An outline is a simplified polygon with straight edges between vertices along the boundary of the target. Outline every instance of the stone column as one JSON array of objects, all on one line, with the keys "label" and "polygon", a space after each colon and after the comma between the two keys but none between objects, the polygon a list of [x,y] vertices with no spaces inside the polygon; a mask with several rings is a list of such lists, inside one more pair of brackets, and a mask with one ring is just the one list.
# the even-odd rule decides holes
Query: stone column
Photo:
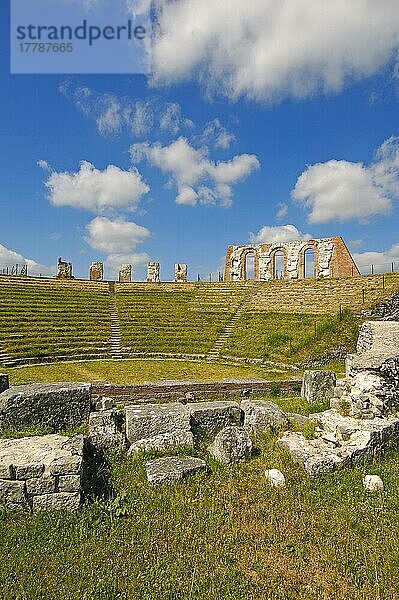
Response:
[{"label": "stone column", "polygon": [[179,282],[186,283],[187,281],[187,265],[185,264],[175,264],[175,282]]},{"label": "stone column", "polygon": [[64,279],[71,279],[73,278],[72,271],[72,263],[63,261],[61,257],[59,257],[57,263],[57,278]]},{"label": "stone column", "polygon": [[157,262],[149,262],[147,268],[147,282],[150,283],[160,282],[160,274],[159,276],[160,268],[160,264]]},{"label": "stone column", "polygon": [[123,264],[119,272],[119,282],[122,283],[127,282],[131,282],[132,278],[132,266],[129,264]]},{"label": "stone column", "polygon": [[101,262],[92,262],[92,263],[89,270],[89,277],[90,281],[98,281],[103,279],[103,263]]}]

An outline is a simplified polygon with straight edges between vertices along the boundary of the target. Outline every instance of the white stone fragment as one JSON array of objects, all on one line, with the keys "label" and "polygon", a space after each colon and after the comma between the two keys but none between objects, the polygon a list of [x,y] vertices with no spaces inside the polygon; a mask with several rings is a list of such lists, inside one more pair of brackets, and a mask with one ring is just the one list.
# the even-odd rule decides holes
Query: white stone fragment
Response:
[{"label": "white stone fragment", "polygon": [[384,489],[384,485],[382,480],[379,476],[375,475],[366,475],[363,479],[363,484],[364,488],[370,491],[381,491]]},{"label": "white stone fragment", "polygon": [[265,475],[266,479],[271,486],[274,487],[285,487],[286,482],[284,474],[279,470],[277,469],[269,469],[265,471]]}]

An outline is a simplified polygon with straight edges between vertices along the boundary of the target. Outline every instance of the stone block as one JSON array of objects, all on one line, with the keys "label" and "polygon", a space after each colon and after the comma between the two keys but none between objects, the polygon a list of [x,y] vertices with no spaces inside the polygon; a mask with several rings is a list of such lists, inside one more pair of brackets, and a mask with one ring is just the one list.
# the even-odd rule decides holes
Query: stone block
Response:
[{"label": "stone block", "polygon": [[363,479],[363,484],[364,488],[370,491],[383,491],[384,489],[384,485],[382,480],[379,476],[375,475],[366,475]]},{"label": "stone block", "polygon": [[0,394],[0,426],[15,427],[36,424],[50,427],[56,430],[61,430],[66,428],[76,427],[87,420],[90,412],[90,391],[91,385],[86,383],[52,383],[50,384],[35,384],[12,387]]},{"label": "stone block", "polygon": [[33,511],[50,510],[64,510],[73,511],[78,509],[80,505],[80,492],[75,492],[71,493],[67,492],[60,492],[56,493],[46,494],[35,496],[33,498]]},{"label": "stone block", "polygon": [[272,402],[257,400],[243,400],[241,403],[241,408],[244,413],[244,426],[256,432],[270,432],[281,427],[287,427],[289,424],[288,416],[277,405]]},{"label": "stone block", "polygon": [[133,443],[143,439],[150,438],[167,433],[180,435],[191,431],[190,428],[190,413],[186,406],[179,403],[171,403],[169,404],[159,404],[133,405],[125,407],[126,423],[126,436],[129,442]]},{"label": "stone block", "polygon": [[243,428],[235,426],[224,427],[217,435],[213,443],[208,448],[209,453],[218,461],[227,464],[245,461],[251,458],[252,450],[252,442],[247,431]]},{"label": "stone block", "polygon": [[120,430],[121,424],[121,416],[116,409],[110,409],[91,413],[89,417],[89,433],[88,438],[93,445],[101,449],[125,447],[126,445],[126,441],[125,434]]},{"label": "stone block", "polygon": [[129,453],[135,453],[149,451],[161,451],[159,452],[175,449],[181,447],[188,447],[193,448],[194,444],[194,438],[192,432],[186,431],[188,432],[176,433],[168,433],[162,434],[149,438],[145,438],[132,443],[129,449]]},{"label": "stone block", "polygon": [[26,482],[26,491],[29,496],[33,496],[47,494],[56,492],[56,478],[48,475],[45,476],[29,479]]},{"label": "stone block", "polygon": [[14,468],[11,462],[6,462],[8,463],[0,463],[0,479],[15,479],[15,473]]},{"label": "stone block", "polygon": [[28,504],[25,492],[25,481],[1,480],[0,478],[0,504],[4,504],[8,508],[27,508]]},{"label": "stone block", "polygon": [[180,481],[189,475],[194,473],[207,471],[207,466],[204,460],[194,457],[165,457],[146,462],[146,467],[147,479],[150,484],[168,484]]},{"label": "stone block", "polygon": [[265,476],[268,483],[273,487],[285,487],[286,480],[284,475],[280,470],[276,469],[270,469],[265,471]]},{"label": "stone block", "polygon": [[336,375],[333,371],[313,370],[306,370],[304,373],[301,393],[301,397],[305,399],[310,403],[314,403],[321,400],[329,400],[334,397],[334,390],[336,383]]},{"label": "stone block", "polygon": [[289,420],[289,424],[292,426],[298,426],[306,424],[309,422],[309,417],[296,413],[287,413],[287,416]]},{"label": "stone block", "polygon": [[112,398],[106,397],[100,396],[102,397],[99,397],[95,404],[95,410],[98,411],[103,411],[112,409],[114,406],[114,402]]},{"label": "stone block", "polygon": [[0,374],[0,394],[9,388],[9,376],[6,374]]},{"label": "stone block", "polygon": [[189,403],[187,407],[189,411],[191,420],[191,429],[196,437],[201,437],[216,434],[224,428],[228,426],[237,425],[241,425],[242,415],[240,407],[238,403],[233,401],[218,401],[214,402],[205,402]]},{"label": "stone block", "polygon": [[58,485],[58,492],[76,492],[80,491],[81,479],[80,475],[63,475],[59,476]]},{"label": "stone block", "polygon": [[15,467],[15,476],[17,480],[24,480],[34,478],[41,477],[44,471],[44,463],[32,463],[30,464],[25,464],[19,465]]},{"label": "stone block", "polygon": [[52,475],[75,475],[80,474],[82,468],[82,464],[83,460],[81,456],[74,455],[76,456],[67,456],[57,457],[51,462],[49,466],[49,470]]}]

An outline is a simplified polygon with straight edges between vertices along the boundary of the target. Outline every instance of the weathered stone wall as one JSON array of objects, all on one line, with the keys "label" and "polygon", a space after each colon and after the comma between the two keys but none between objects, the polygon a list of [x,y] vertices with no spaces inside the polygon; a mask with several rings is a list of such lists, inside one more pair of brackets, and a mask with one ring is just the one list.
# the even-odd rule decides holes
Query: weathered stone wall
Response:
[{"label": "weathered stone wall", "polygon": [[245,393],[263,393],[267,394],[297,392],[301,389],[301,378],[294,378],[290,380],[270,381],[259,379],[240,379],[224,380],[220,382],[170,381],[166,380],[146,383],[138,385],[125,386],[93,382],[92,387],[92,403],[100,396],[112,397],[114,401],[127,402],[150,402],[154,400],[184,400],[189,393],[194,399],[201,398],[235,396]]},{"label": "weathered stone wall", "polygon": [[246,259],[248,254],[254,254],[254,279],[260,281],[268,281],[277,277],[275,270],[275,254],[282,251],[284,257],[283,278],[290,280],[304,279],[305,275],[305,254],[307,250],[314,250],[315,276],[320,278],[339,277],[347,277],[361,275],[341,237],[314,240],[285,242],[276,244],[261,244],[234,246],[229,246],[226,253],[225,276],[225,281],[242,281],[247,278],[246,269]]},{"label": "weathered stone wall", "polygon": [[89,271],[89,280],[92,281],[98,281],[103,279],[103,263],[101,262],[96,261],[91,264]]}]

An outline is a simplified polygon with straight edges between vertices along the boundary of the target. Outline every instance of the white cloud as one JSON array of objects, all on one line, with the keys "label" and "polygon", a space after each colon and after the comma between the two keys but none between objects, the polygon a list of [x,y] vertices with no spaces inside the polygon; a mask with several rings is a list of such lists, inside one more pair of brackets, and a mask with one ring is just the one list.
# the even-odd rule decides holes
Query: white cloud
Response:
[{"label": "white cloud", "polygon": [[351,219],[363,219],[373,215],[388,214],[392,207],[392,200],[399,199],[399,138],[392,137],[383,143],[376,153],[375,161],[368,166],[360,163],[332,160],[310,166],[299,177],[291,196],[309,210],[309,223],[323,223],[334,220],[347,221]]},{"label": "white cloud", "polygon": [[276,226],[264,226],[255,234],[250,232],[250,242],[255,244],[268,243],[274,243],[287,242],[301,240],[308,240],[313,238],[310,234],[304,234],[298,230],[295,226],[291,224]]},{"label": "white cloud", "polygon": [[86,226],[87,234],[85,240],[93,249],[106,254],[105,265],[109,274],[113,276],[117,274],[122,264],[130,264],[135,268],[139,268],[143,266],[150,260],[150,256],[146,252],[140,253],[135,252],[136,247],[150,236],[150,231],[144,227],[140,226],[135,223],[120,219],[116,219],[112,220],[104,217],[96,217]]},{"label": "white cloud", "polygon": [[224,149],[228,149],[230,146],[236,139],[235,135],[227,130],[227,128],[223,126],[219,118],[215,118],[215,119],[207,123],[204,128],[202,135],[199,138],[200,143],[207,144],[205,145],[212,144],[216,148]]},{"label": "white cloud", "polygon": [[150,233],[149,230],[135,223],[119,219],[112,220],[105,217],[95,217],[86,227],[88,235],[85,239],[88,244],[94,249],[109,254],[125,254],[129,253],[139,244],[149,237]]},{"label": "white cloud", "polygon": [[28,275],[37,276],[41,275],[46,276],[50,276],[54,275],[56,271],[55,267],[43,265],[31,259],[26,258],[18,252],[11,250],[0,244],[0,273],[3,268],[12,267],[18,264],[19,266],[26,265],[28,266]]},{"label": "white cloud", "polygon": [[176,102],[166,102],[156,97],[148,98],[141,100],[134,100],[126,96],[120,97],[113,93],[99,93],[84,86],[75,86],[70,82],[63,82],[59,87],[59,91],[74,102],[77,108],[87,116],[94,119],[99,133],[104,137],[114,136],[126,132],[135,137],[145,137],[156,130],[176,136],[181,130],[193,128],[193,122],[182,114],[181,106]]},{"label": "white cloud", "polygon": [[159,143],[139,143],[131,146],[130,151],[133,163],[145,159],[151,164],[170,176],[170,183],[177,188],[176,203],[194,206],[199,202],[203,204],[218,203],[224,206],[231,206],[232,196],[232,186],[249,175],[254,170],[260,167],[258,159],[255,155],[244,154],[235,156],[231,160],[214,162],[208,158],[208,149],[204,147],[197,149],[190,145],[186,138],[181,137],[169,145],[163,146]]},{"label": "white cloud", "polygon": [[211,92],[221,93],[233,99],[243,96],[262,101],[275,101],[290,96],[303,99],[317,92],[339,91],[347,82],[371,75],[389,62],[399,45],[399,15],[397,0],[333,0],[288,0],[281,2],[270,0],[184,0],[176,2],[160,0],[159,33],[152,50],[152,57],[155,85],[196,78]]},{"label": "white cloud", "polygon": [[[144,183],[140,174],[136,169],[125,171],[114,165],[109,165],[103,170],[99,170],[87,161],[81,161],[78,172],[61,172],[51,171],[45,184],[49,192],[50,202],[56,206],[70,206],[74,208],[80,208],[96,212],[109,208],[136,209],[142,196],[146,194],[150,189],[148,185]],[[39,161],[38,165],[43,166],[43,161]]]},{"label": "white cloud", "polygon": [[282,219],[287,215],[288,211],[288,205],[285,203],[280,203],[279,202],[278,207],[276,214],[276,218],[278,219]]},{"label": "white cloud", "polygon": [[399,267],[399,244],[395,244],[388,250],[382,252],[370,251],[359,253],[354,253],[353,257],[361,272],[366,273],[371,273],[371,265],[373,265],[374,273],[391,271],[392,262],[396,271]]}]

